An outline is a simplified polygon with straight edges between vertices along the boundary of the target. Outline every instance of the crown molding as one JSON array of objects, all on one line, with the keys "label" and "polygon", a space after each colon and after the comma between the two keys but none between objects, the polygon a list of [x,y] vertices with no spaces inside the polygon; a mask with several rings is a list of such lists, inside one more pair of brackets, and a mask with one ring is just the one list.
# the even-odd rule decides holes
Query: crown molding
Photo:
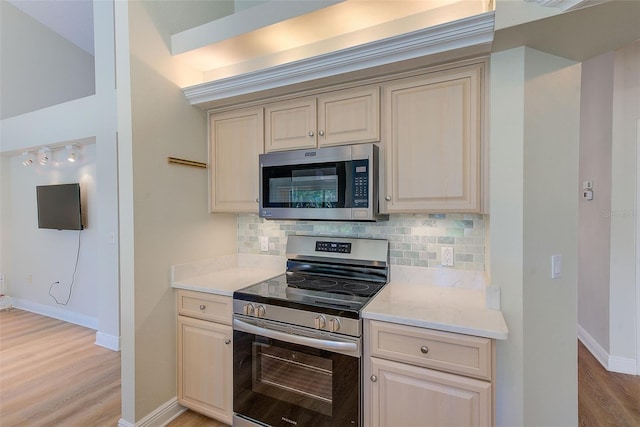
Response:
[{"label": "crown molding", "polygon": [[441,53],[459,50],[469,53],[469,48],[475,48],[474,54],[489,53],[493,39],[495,16],[493,11],[408,33],[297,61],[183,88],[183,92],[192,105],[203,106],[211,102],[324,78]]}]

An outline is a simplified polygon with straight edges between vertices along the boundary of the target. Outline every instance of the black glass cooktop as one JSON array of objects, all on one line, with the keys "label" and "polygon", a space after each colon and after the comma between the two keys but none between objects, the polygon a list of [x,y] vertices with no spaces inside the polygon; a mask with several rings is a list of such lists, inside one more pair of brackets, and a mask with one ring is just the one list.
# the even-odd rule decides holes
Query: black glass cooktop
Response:
[{"label": "black glass cooktop", "polygon": [[358,313],[361,309],[386,284],[381,282],[371,282],[311,274],[305,274],[289,272],[266,281],[253,285],[235,292],[233,298],[244,300],[291,307],[304,308],[315,307],[319,309],[330,309],[342,311],[346,310]]}]

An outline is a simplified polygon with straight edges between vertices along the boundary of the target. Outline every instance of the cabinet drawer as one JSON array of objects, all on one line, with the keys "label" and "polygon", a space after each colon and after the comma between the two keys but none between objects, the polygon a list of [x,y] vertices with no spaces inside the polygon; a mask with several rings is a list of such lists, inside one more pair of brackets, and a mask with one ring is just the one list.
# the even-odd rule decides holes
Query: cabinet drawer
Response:
[{"label": "cabinet drawer", "polygon": [[194,291],[178,290],[177,303],[178,314],[182,315],[216,322],[230,325],[232,321],[232,298],[227,296],[223,296]]},{"label": "cabinet drawer", "polygon": [[492,380],[492,343],[490,339],[425,329],[415,327],[375,321],[368,321],[369,350],[371,355],[387,359],[464,375],[481,379]]}]

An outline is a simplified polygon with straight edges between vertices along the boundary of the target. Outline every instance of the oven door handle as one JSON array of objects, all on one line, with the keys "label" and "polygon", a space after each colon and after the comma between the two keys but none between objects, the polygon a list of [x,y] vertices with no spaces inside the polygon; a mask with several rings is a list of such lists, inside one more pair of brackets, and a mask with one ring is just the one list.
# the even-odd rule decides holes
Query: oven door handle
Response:
[{"label": "oven door handle", "polygon": [[357,343],[353,342],[344,342],[318,339],[314,338],[290,334],[253,325],[238,319],[233,319],[233,328],[236,330],[291,343],[309,346],[315,348],[327,350],[348,351],[357,351],[358,349]]}]

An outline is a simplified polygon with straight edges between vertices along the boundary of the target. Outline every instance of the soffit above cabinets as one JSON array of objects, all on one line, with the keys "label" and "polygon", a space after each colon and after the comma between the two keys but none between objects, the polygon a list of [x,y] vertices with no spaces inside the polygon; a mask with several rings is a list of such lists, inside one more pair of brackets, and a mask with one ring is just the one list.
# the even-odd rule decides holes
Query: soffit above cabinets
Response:
[{"label": "soffit above cabinets", "polygon": [[[397,63],[413,67],[418,58],[434,58],[421,61],[430,66],[434,61],[453,60],[466,56],[490,53],[494,27],[494,15],[490,0],[346,0],[318,2],[325,6],[307,13],[289,9],[289,19],[278,21],[267,13],[291,2],[267,2],[216,21],[172,36],[172,50],[176,59],[202,72],[202,80],[182,89],[192,104],[205,108],[211,108],[230,99],[290,86],[368,70],[379,74],[399,71]],[[236,28],[228,38],[215,30],[224,27]]]}]

